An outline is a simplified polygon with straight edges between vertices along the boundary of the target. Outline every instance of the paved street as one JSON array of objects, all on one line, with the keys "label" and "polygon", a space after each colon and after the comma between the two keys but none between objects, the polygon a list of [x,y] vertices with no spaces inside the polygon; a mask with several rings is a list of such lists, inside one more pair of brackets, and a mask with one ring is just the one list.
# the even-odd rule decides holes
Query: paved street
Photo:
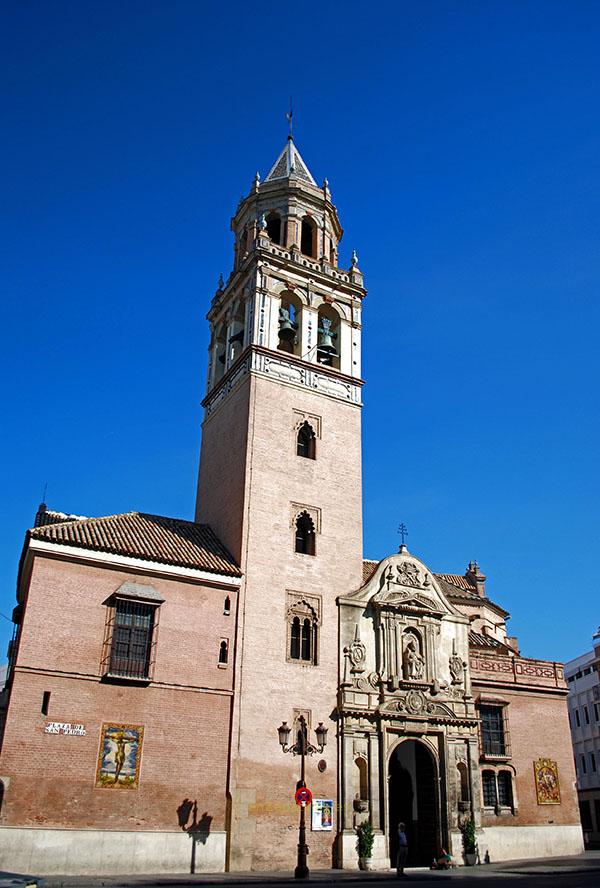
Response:
[{"label": "paved street", "polygon": [[[473,867],[461,867],[448,872],[434,872],[427,870],[409,870],[403,879],[398,879],[394,873],[362,873],[357,871],[317,870],[312,872],[310,881],[320,886],[347,885],[357,888],[386,888],[406,884],[432,886],[455,882],[484,883],[483,888],[498,888],[507,884],[526,888],[597,888],[600,884],[600,851],[590,851],[581,856],[539,860],[514,861]],[[211,886],[215,888],[232,888],[239,885],[265,886],[275,888],[297,884],[289,873],[258,874],[254,873],[99,877],[55,876],[47,877],[0,873],[0,888],[19,888],[35,882],[41,888],[160,888],[180,888],[184,886]]]}]

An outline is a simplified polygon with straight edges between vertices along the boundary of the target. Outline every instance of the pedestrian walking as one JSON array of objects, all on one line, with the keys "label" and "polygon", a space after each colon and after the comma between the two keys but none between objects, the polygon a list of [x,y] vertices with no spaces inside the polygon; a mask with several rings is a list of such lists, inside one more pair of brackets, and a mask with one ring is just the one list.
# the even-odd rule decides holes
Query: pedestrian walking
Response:
[{"label": "pedestrian walking", "polygon": [[398,842],[397,865],[397,876],[405,876],[404,867],[406,862],[408,851],[408,843],[405,831],[405,824],[401,822],[398,825]]}]

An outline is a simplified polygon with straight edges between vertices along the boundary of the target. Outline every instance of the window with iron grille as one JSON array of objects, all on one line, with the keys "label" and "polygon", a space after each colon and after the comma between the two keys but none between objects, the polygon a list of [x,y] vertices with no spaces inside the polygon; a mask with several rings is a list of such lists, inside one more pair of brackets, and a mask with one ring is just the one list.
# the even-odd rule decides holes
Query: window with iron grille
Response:
[{"label": "window with iron grille", "polygon": [[148,679],[150,675],[151,657],[153,646],[153,637],[156,624],[156,606],[133,600],[116,599],[113,606],[112,621],[109,617],[108,629],[112,628],[112,633],[108,640],[109,653],[108,660],[108,675],[138,679]]},{"label": "window with iron grille", "polygon": [[497,803],[496,778],[495,772],[490,770],[486,770],[482,772],[482,779],[483,799],[484,807],[495,807]]},{"label": "window with iron grille", "polygon": [[504,715],[503,706],[480,706],[481,728],[483,754],[489,756],[507,756],[507,750],[505,734]]},{"label": "window with iron grille", "polygon": [[497,775],[497,792],[499,805],[506,807],[512,807],[512,774],[508,771],[499,771]]}]

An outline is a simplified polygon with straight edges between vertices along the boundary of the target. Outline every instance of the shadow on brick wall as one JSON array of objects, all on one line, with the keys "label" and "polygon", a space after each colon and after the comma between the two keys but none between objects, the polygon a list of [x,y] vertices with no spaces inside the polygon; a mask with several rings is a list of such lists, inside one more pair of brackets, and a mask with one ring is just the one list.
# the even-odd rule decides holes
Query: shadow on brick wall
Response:
[{"label": "shadow on brick wall", "polygon": [[193,800],[185,798],[177,809],[177,816],[179,825],[183,831],[187,832],[192,842],[190,871],[193,875],[196,871],[196,850],[199,843],[205,845],[207,842],[213,817],[205,811],[198,820],[198,807],[197,800]]}]

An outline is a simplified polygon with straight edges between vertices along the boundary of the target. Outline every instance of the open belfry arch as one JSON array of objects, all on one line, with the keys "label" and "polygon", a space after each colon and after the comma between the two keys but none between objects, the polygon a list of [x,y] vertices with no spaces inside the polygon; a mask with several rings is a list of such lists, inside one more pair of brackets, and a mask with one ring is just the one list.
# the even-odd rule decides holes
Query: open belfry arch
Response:
[{"label": "open belfry arch", "polygon": [[[340,655],[340,683],[337,702],[340,724],[343,801],[342,853],[344,865],[356,858],[355,828],[369,818],[376,834],[374,855],[381,866],[393,865],[398,819],[406,823],[415,863],[428,864],[441,846],[450,846],[458,834],[459,800],[465,794],[468,805],[460,806],[473,814],[479,826],[478,725],[468,666],[469,619],[449,602],[432,572],[402,545],[399,553],[383,560],[365,585],[349,595],[339,597]],[[368,778],[362,780],[355,760],[364,760]],[[461,792],[460,762],[466,769],[466,791]],[[404,783],[396,779],[396,770],[406,773]]]}]

